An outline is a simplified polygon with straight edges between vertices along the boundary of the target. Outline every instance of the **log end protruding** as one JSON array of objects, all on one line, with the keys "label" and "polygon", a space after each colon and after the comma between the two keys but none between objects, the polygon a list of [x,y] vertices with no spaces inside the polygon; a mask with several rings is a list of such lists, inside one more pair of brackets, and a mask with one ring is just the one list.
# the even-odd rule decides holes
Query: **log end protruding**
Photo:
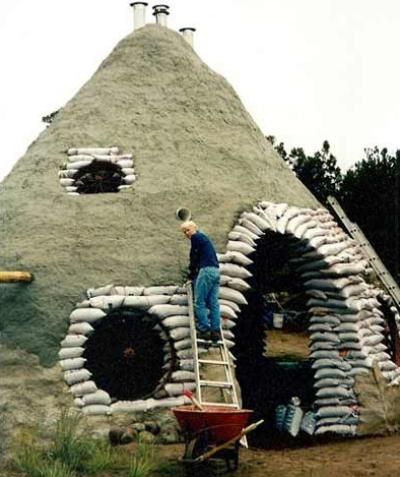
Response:
[{"label": "log end protruding", "polygon": [[23,282],[27,283],[32,282],[34,278],[33,274],[29,273],[30,272],[14,271],[0,271],[0,283],[14,283]]}]

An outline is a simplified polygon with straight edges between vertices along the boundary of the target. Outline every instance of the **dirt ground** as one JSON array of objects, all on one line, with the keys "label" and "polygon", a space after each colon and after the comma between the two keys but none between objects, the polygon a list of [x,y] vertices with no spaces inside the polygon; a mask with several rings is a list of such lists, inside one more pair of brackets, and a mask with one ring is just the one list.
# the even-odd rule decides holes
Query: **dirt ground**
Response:
[{"label": "dirt ground", "polygon": [[[240,449],[240,462],[238,471],[227,474],[233,477],[363,477],[371,476],[382,477],[398,475],[400,466],[400,435],[393,436],[344,440],[337,442],[326,443],[303,448],[274,450]],[[183,445],[173,445],[160,448],[160,454],[172,461],[182,455]],[[179,464],[170,476],[179,477],[184,474]]]}]

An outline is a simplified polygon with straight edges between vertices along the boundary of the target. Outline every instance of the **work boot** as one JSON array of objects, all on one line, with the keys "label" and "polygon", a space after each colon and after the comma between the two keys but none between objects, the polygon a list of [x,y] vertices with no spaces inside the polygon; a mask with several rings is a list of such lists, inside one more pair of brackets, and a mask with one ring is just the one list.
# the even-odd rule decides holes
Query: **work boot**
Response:
[{"label": "work boot", "polygon": [[208,331],[203,331],[197,330],[197,339],[206,341],[210,341],[211,339],[210,332]]},{"label": "work boot", "polygon": [[212,331],[211,332],[211,339],[213,343],[216,343],[222,339],[221,334],[222,333],[218,330],[214,330]]}]

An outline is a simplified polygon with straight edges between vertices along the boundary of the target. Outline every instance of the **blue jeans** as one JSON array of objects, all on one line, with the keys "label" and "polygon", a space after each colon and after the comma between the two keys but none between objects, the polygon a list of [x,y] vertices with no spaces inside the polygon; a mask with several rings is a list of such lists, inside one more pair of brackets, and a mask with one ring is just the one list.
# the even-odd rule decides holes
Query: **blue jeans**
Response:
[{"label": "blue jeans", "polygon": [[219,269],[215,267],[205,267],[200,269],[198,276],[196,278],[194,285],[194,309],[197,322],[197,326],[200,331],[219,331],[220,327],[220,314],[218,298],[220,276]]}]

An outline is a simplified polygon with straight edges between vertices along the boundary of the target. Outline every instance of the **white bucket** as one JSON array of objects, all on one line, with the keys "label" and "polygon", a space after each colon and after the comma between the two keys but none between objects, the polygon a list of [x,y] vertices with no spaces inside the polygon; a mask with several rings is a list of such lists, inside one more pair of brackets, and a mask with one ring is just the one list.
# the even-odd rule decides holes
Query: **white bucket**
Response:
[{"label": "white bucket", "polygon": [[273,316],[273,324],[274,328],[282,329],[283,327],[284,315],[281,313],[274,313]]}]

